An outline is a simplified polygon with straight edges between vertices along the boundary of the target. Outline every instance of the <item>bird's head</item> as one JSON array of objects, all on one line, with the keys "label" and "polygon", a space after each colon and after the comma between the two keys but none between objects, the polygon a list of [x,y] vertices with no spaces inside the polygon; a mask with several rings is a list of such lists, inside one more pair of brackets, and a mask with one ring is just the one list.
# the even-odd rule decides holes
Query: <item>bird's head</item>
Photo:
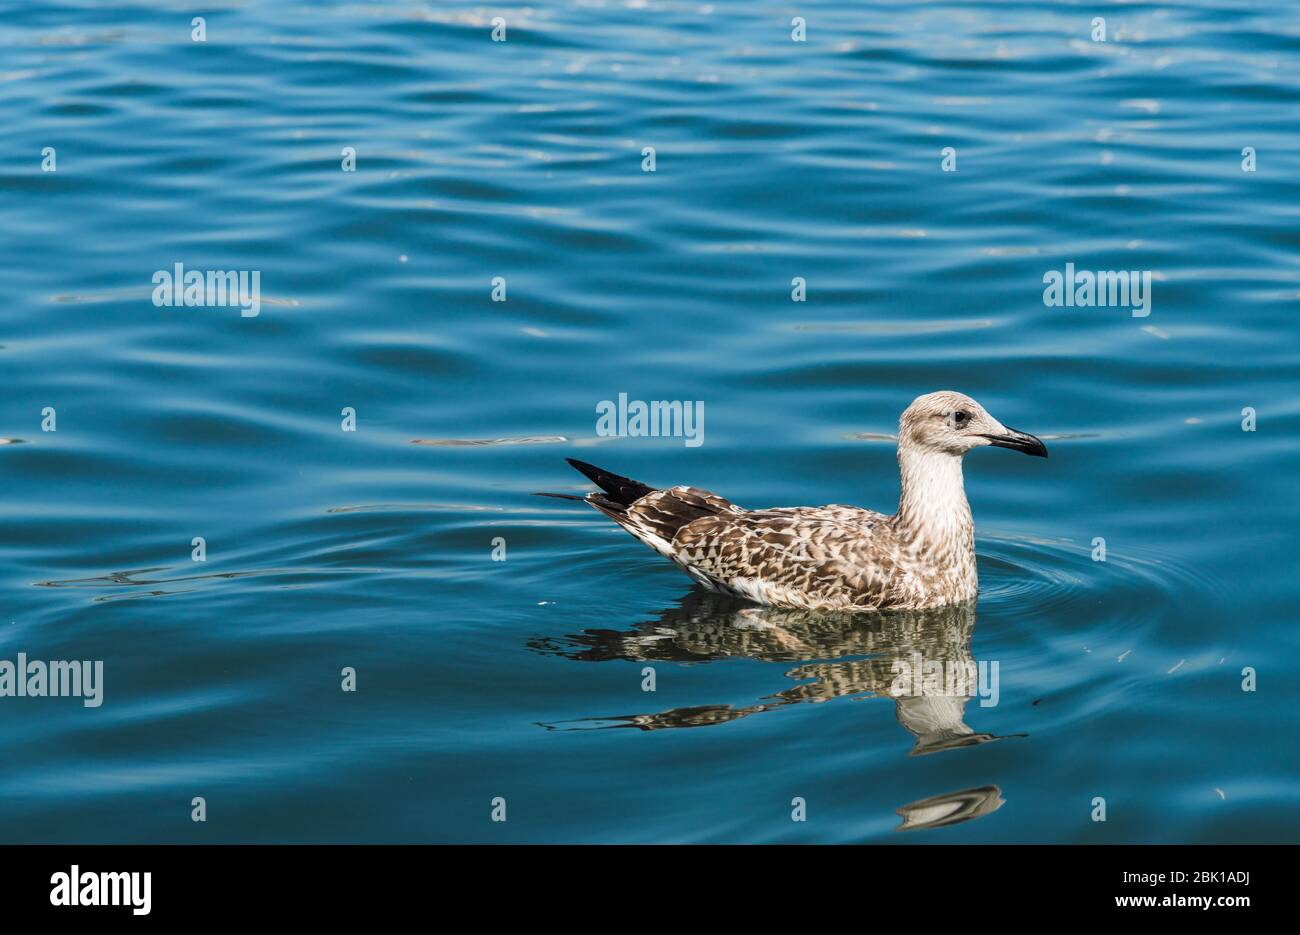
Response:
[{"label": "bird's head", "polygon": [[1035,456],[1047,457],[1048,451],[1040,438],[1005,426],[994,418],[975,400],[963,394],[951,391],[940,391],[917,397],[900,417],[899,436],[899,450],[910,449],[930,453],[941,453],[959,457],[974,448],[985,446],[1005,447]]}]

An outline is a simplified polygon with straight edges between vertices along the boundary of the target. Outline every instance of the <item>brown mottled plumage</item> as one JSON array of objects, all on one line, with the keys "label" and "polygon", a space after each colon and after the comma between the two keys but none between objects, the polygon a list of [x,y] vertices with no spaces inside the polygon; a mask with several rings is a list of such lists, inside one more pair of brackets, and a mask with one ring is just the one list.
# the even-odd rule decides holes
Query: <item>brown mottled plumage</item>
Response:
[{"label": "brown mottled plumage", "polygon": [[948,390],[918,397],[900,417],[898,451],[901,479],[900,507],[892,516],[844,505],[746,510],[706,490],[684,486],[658,490],[570,458],[570,463],[604,490],[581,498],[682,568],[707,588],[774,606],[813,609],[924,609],[970,600],[978,591],[972,516],[963,489],[962,456],[972,448],[994,445],[1046,457],[1046,448],[1038,438],[1006,427],[989,415],[975,400]]}]

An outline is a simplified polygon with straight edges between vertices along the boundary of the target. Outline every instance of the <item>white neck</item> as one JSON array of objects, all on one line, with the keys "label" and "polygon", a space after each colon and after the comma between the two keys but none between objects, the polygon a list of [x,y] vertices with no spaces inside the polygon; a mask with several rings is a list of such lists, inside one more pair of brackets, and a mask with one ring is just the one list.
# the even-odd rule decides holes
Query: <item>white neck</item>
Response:
[{"label": "white neck", "polygon": [[964,491],[961,456],[900,445],[898,456],[900,466],[901,486],[899,508],[892,520],[901,537],[918,548],[941,546],[973,549],[973,523],[969,506]]}]

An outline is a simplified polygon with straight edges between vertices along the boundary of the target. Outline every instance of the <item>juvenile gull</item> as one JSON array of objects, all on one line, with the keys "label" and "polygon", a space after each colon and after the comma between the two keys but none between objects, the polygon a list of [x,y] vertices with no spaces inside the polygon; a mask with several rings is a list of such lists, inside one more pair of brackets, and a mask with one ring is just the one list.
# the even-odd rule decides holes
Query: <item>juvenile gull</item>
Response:
[{"label": "juvenile gull", "polygon": [[1038,438],[1003,425],[968,396],[948,390],[917,397],[900,417],[898,447],[901,482],[899,507],[892,516],[845,505],[747,510],[709,491],[687,486],[657,489],[571,458],[567,461],[602,489],[580,498],[634,536],[683,568],[694,579],[710,589],[774,606],[833,610],[926,609],[970,600],[978,593],[973,521],[963,486],[962,457],[973,448],[995,445],[1046,458],[1048,450]]}]

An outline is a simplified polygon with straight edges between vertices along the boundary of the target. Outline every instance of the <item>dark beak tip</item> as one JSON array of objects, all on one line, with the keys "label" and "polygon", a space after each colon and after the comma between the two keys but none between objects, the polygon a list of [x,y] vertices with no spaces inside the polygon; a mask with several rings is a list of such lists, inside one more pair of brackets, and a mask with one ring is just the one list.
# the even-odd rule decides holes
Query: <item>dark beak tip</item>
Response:
[{"label": "dark beak tip", "polygon": [[1048,457],[1048,450],[1044,443],[1037,437],[1008,427],[1007,431],[1012,434],[1001,436],[986,436],[994,446],[1006,448],[1030,455],[1046,458]]},{"label": "dark beak tip", "polygon": [[1034,436],[1029,436],[1022,440],[1022,445],[1017,448],[1027,455],[1048,458],[1048,451],[1044,443]]}]

